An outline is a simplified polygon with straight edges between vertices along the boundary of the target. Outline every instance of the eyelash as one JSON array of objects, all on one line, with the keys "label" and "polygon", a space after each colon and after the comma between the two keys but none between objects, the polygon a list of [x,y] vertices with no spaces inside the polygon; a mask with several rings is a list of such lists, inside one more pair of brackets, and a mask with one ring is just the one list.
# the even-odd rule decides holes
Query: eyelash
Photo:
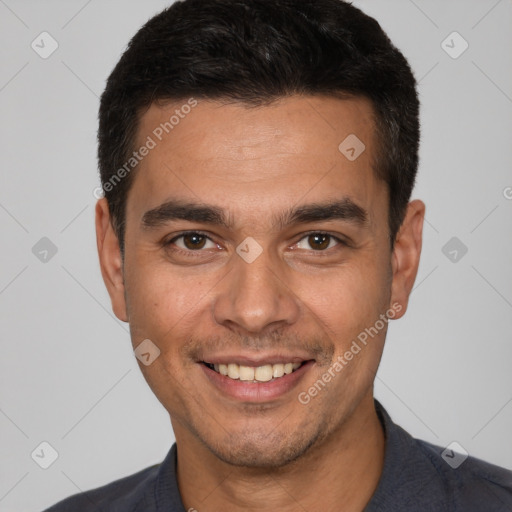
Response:
[{"label": "eyelash", "polygon": [[[178,240],[188,235],[199,235],[214,243],[216,243],[205,233],[201,231],[186,231],[172,238],[171,240],[164,242],[164,247],[169,248]],[[329,233],[321,231],[311,231],[303,234],[296,244],[309,236],[314,235],[326,236],[336,241],[339,245],[347,247],[350,245],[347,242]],[[200,256],[204,251],[200,249],[196,250],[186,250],[175,247],[171,249],[174,252],[185,254],[189,257],[191,255],[195,257]],[[335,248],[337,246],[326,249],[316,251],[312,249],[310,250],[320,256]]]}]

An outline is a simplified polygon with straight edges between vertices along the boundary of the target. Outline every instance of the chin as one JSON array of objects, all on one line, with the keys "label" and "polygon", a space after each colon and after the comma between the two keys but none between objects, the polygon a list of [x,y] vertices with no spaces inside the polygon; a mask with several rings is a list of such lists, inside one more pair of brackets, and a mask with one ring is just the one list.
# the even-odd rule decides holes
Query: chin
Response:
[{"label": "chin", "polygon": [[214,455],[224,462],[233,466],[249,468],[275,469],[282,468],[292,463],[307,453],[318,440],[320,436],[316,434],[301,433],[297,431],[293,433],[272,432],[258,433],[252,431],[238,434],[232,433],[220,442],[212,443],[203,438],[203,442]]}]

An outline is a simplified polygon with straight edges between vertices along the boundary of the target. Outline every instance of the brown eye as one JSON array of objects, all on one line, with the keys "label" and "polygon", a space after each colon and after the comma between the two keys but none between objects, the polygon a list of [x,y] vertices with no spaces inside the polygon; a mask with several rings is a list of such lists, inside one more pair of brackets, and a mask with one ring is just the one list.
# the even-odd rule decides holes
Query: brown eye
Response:
[{"label": "brown eye", "polygon": [[165,244],[171,250],[173,246],[183,251],[194,252],[202,252],[201,249],[213,249],[218,247],[207,235],[197,232],[186,232],[174,238]]},{"label": "brown eye", "polygon": [[297,244],[298,249],[321,252],[327,252],[325,251],[339,245],[345,245],[343,241],[336,237],[327,233],[318,232],[312,233],[305,235]]},{"label": "brown eye", "polygon": [[328,235],[322,234],[311,234],[313,235],[309,235],[308,240],[309,245],[315,250],[321,250],[325,249],[329,246],[330,238],[332,238]]},{"label": "brown eye", "polygon": [[204,236],[197,233],[190,233],[182,236],[184,245],[187,249],[194,250],[201,249],[205,246],[207,238]]}]

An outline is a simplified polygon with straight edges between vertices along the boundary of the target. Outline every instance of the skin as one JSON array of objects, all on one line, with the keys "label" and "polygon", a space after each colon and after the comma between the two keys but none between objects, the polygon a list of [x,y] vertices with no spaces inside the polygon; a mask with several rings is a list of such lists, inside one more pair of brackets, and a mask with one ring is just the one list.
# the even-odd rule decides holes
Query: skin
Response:
[{"label": "skin", "polygon": [[[411,201],[392,252],[389,243],[387,186],[374,175],[371,164],[376,149],[372,105],[363,98],[340,99],[318,96],[292,96],[267,106],[253,107],[202,100],[139,164],[127,202],[124,263],[104,198],[96,206],[97,241],[102,273],[117,318],[130,323],[133,348],[149,338],[161,352],[150,366],[140,365],[148,384],[169,413],[178,446],[178,483],[185,507],[205,511],[317,510],[328,511],[360,511],[369,502],[381,476],[385,446],[384,435],[373,404],[373,384],[384,346],[386,326],[305,406],[297,398],[299,392],[307,391],[350,346],[353,340],[395,304],[395,320],[405,313],[419,264],[425,206],[420,200]],[[306,354],[314,360],[293,389],[276,399],[252,403],[226,396],[206,378],[198,357],[214,354],[262,354],[278,352]],[[172,198],[216,205],[234,222],[230,228],[179,219],[148,230],[140,224],[144,213]],[[369,213],[366,225],[341,219],[280,226],[272,224],[274,216],[299,205],[348,198]],[[141,145],[157,126],[168,119],[180,104],[152,105],[141,119],[137,139]],[[337,148],[349,134],[356,134],[367,148],[355,161],[349,161]],[[235,250],[248,237],[255,239],[263,251],[255,261],[247,264]],[[182,238],[164,245],[184,232],[198,230],[212,239],[196,250]],[[327,249],[309,244],[309,232],[327,233],[346,242],[347,246],[329,238]]]}]

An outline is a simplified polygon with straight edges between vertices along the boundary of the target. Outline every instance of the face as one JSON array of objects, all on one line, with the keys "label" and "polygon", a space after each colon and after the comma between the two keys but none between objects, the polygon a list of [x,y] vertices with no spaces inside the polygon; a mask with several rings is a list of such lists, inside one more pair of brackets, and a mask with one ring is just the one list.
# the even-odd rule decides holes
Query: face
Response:
[{"label": "face", "polygon": [[[371,103],[363,99],[339,99],[320,97],[291,97],[262,108],[200,100],[189,110],[178,104],[151,107],[141,118],[137,146],[154,145],[139,162],[127,202],[124,265],[109,220],[105,199],[97,205],[98,242],[102,269],[116,315],[130,324],[133,347],[148,339],[151,364],[140,364],[146,380],[171,417],[176,438],[205,448],[224,462],[253,467],[283,466],[334,435],[372,394],[372,385],[382,352],[389,312],[397,319],[404,313],[417,268],[421,241],[422,207],[409,209],[402,235],[391,252],[388,227],[388,192],[385,183],[375,177],[371,162],[376,150]],[[168,133],[160,127],[178,110],[182,113]]]}]

